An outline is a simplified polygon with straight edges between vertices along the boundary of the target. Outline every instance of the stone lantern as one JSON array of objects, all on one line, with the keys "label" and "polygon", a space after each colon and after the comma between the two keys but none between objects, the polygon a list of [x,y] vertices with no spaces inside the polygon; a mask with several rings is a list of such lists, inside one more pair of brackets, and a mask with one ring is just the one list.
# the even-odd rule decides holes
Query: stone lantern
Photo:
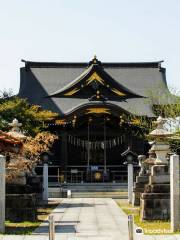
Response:
[{"label": "stone lantern", "polygon": [[169,145],[167,142],[167,138],[173,135],[164,128],[164,125],[166,122],[167,121],[160,116],[159,116],[156,122],[157,126],[155,130],[154,130],[148,135],[151,136],[155,141],[156,142],[152,145],[151,150],[155,152],[156,156],[155,164],[163,164],[167,165],[168,164],[167,157],[168,152],[169,154],[170,148],[169,150]]},{"label": "stone lantern", "polygon": [[22,123],[18,123],[20,122],[15,118],[16,119],[13,119],[12,123],[9,123],[9,126],[13,127],[12,128],[7,134],[15,138],[22,140],[26,139],[26,136],[21,132],[20,128],[22,125]]},{"label": "stone lantern", "polygon": [[[9,123],[9,126],[11,126],[11,129],[7,134],[13,138],[20,140],[21,142],[26,139],[26,136],[21,132],[20,128],[22,125],[22,123],[18,123],[20,122],[15,118],[16,119],[13,119],[12,123]],[[24,170],[20,170],[19,168],[19,172],[17,177],[10,181],[13,181],[8,183],[12,184],[21,185],[26,185],[26,172]],[[15,166],[16,159],[15,157],[15,159],[11,159],[11,161],[8,166],[7,171],[8,172],[17,171],[16,164]],[[23,161],[27,163],[29,162],[27,160],[22,158],[22,162]]]},{"label": "stone lantern", "polygon": [[133,175],[134,175],[133,169],[133,165],[137,163],[134,161],[137,157],[137,154],[136,153],[132,151],[130,147],[128,147],[128,149],[120,155],[126,158],[126,162],[125,160],[124,164],[127,165],[128,171],[128,202],[131,204],[133,200],[133,185],[134,179]]},{"label": "stone lantern", "polygon": [[149,179],[148,183],[144,186],[144,191],[141,195],[140,203],[141,209],[141,220],[166,220],[170,218],[170,179],[168,163],[167,158],[168,153],[170,152],[169,145],[167,142],[168,137],[173,135],[164,128],[164,124],[166,120],[159,116],[156,122],[157,126],[155,130],[154,130],[149,134],[153,139],[154,141],[151,148],[151,152],[154,156],[150,159],[152,163],[150,167],[150,172]]}]

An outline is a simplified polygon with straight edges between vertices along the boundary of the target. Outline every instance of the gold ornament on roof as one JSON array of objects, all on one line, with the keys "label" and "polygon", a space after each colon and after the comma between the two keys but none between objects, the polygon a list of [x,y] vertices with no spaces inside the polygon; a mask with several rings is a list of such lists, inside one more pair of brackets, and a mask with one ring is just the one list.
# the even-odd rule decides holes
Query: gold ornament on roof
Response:
[{"label": "gold ornament on roof", "polygon": [[91,82],[96,81],[103,85],[104,85],[104,81],[95,71],[86,81],[86,82],[88,86]]},{"label": "gold ornament on roof", "polygon": [[115,88],[112,88],[111,91],[115,93],[119,96],[126,96],[126,94],[122,92]]},{"label": "gold ornament on roof", "polygon": [[134,119],[130,122],[134,125],[138,125],[142,122],[138,119]]},{"label": "gold ornament on roof", "polygon": [[68,92],[63,95],[65,96],[72,96],[73,95],[81,89],[76,88],[74,89],[73,89]]},{"label": "gold ornament on roof", "polygon": [[65,125],[66,124],[66,120],[64,119],[59,119],[55,121],[55,124],[58,125]]},{"label": "gold ornament on roof", "polygon": [[72,121],[72,124],[74,128],[76,124],[76,119],[75,117]]},{"label": "gold ornament on roof", "polygon": [[91,113],[100,114],[111,114],[110,111],[110,109],[106,108],[89,108],[85,111],[87,111],[86,114],[93,114]]}]

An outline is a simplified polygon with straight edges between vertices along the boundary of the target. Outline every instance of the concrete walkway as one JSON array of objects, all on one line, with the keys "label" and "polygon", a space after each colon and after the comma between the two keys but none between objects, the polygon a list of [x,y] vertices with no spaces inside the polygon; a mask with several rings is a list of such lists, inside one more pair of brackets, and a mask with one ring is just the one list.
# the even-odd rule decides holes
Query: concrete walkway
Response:
[{"label": "concrete walkway", "polygon": [[[56,240],[116,240],[129,240],[128,235],[128,223],[127,216],[118,206],[114,200],[105,198],[73,198],[71,199],[64,199],[63,201],[52,213],[54,216],[56,223]],[[180,236],[171,235],[165,236],[155,236],[135,235],[134,240],[180,240]],[[43,236],[48,233],[48,227],[47,223],[43,223],[33,234],[39,234]]]},{"label": "concrete walkway", "polygon": [[[64,199],[62,203],[53,211],[53,213],[56,223],[56,233],[57,239],[67,240],[74,239],[74,240],[78,239],[82,240],[86,239],[103,240],[116,240],[118,239],[127,240],[128,229],[127,224],[127,217],[112,199],[92,198],[73,198],[71,199]],[[46,222],[38,228],[35,232],[37,234],[43,234],[48,232],[48,227]]]},{"label": "concrete walkway", "polygon": [[[73,198],[71,199],[63,199],[62,203],[52,212],[54,216],[56,223],[56,233],[55,240],[129,240],[128,236],[128,232],[127,215],[119,208],[114,200],[106,198]],[[28,236],[22,236],[12,235],[0,236],[0,240],[48,240],[48,221],[45,221],[32,235]],[[134,240],[180,240],[180,235],[157,236],[139,235],[135,235]]]}]

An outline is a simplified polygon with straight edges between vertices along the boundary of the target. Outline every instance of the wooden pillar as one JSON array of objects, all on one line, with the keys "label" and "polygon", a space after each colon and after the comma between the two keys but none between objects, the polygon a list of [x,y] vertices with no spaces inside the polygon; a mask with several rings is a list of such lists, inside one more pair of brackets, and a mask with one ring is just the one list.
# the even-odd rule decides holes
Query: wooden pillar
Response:
[{"label": "wooden pillar", "polygon": [[133,147],[133,139],[131,131],[127,136],[126,134],[128,147],[130,147],[131,150]]},{"label": "wooden pillar", "polygon": [[106,142],[107,137],[106,133],[107,135],[106,128],[106,120],[104,117],[104,176],[107,176],[107,151],[106,147],[107,149]]},{"label": "wooden pillar", "polygon": [[68,182],[67,181],[67,175],[66,170],[67,172],[68,156],[68,151],[67,132],[63,131],[65,132],[62,132],[60,138],[61,136],[61,162],[62,170],[65,171],[64,177],[64,181]]},{"label": "wooden pillar", "polygon": [[90,169],[90,121],[88,121],[88,134],[87,132],[88,136],[88,140],[87,151],[87,175],[89,175]]}]

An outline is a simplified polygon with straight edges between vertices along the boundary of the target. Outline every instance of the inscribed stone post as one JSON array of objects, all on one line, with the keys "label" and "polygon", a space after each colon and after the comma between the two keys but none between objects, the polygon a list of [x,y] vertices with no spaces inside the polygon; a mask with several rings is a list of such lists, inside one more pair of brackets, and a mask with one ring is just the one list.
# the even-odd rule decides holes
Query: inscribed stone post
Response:
[{"label": "inscribed stone post", "polygon": [[133,193],[133,164],[128,164],[128,202],[131,203],[132,203]]},{"label": "inscribed stone post", "polygon": [[45,163],[43,166],[43,199],[44,201],[48,201],[48,164]]},{"label": "inscribed stone post", "polygon": [[180,165],[179,157],[178,155],[174,155],[170,157],[170,195],[171,213],[171,229],[173,232],[179,230],[180,224],[180,199],[179,182],[180,178],[179,173],[179,163]]},{"label": "inscribed stone post", "polygon": [[0,156],[0,232],[3,233],[5,232],[5,157],[1,155]]}]

